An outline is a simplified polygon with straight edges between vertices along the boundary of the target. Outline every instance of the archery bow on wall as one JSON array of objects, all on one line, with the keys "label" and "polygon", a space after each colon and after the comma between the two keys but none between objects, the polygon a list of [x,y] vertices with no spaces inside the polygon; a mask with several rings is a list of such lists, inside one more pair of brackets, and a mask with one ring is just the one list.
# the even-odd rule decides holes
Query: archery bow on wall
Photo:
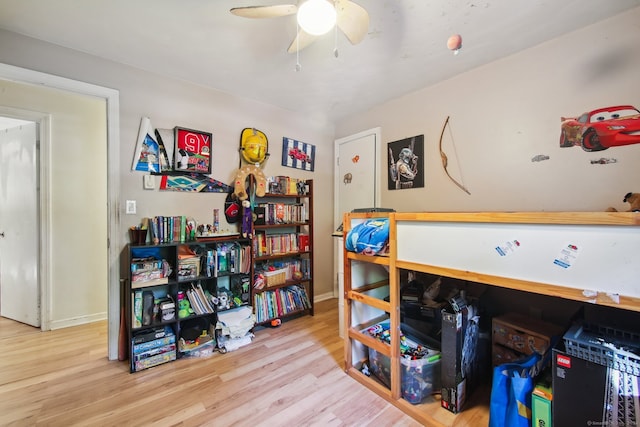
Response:
[{"label": "archery bow on wall", "polygon": [[[449,121],[449,117],[448,115],[444,123],[440,137],[439,144],[439,150],[442,162],[443,168],[446,174],[451,181],[462,190],[466,193],[470,195],[471,194],[468,189],[463,185],[465,184],[459,182],[451,176],[447,169],[448,165],[448,158],[442,148],[443,140],[444,133],[447,126],[449,125],[449,131],[451,132]],[[452,142],[453,144],[453,137]],[[455,151],[455,144],[454,149]]]}]

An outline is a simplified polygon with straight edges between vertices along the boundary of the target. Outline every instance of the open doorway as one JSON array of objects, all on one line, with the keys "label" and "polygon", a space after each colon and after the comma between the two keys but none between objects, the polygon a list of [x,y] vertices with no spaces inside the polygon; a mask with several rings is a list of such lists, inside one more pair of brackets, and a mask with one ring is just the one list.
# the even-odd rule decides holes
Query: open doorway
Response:
[{"label": "open doorway", "polygon": [[[46,116],[66,101],[48,100],[38,105],[32,101],[34,92],[41,91],[58,94],[62,100],[80,96],[101,113],[102,125],[92,125],[76,134],[70,133],[65,136],[55,135],[62,128],[67,131],[83,123],[79,113],[66,113],[70,121],[63,125],[57,117],[44,133],[60,144],[52,149],[44,143],[40,151],[44,173],[41,183],[40,210],[40,277],[42,301],[42,329],[46,330],[104,319],[108,319],[108,359],[117,359],[117,342],[119,315],[119,212],[118,198],[119,186],[119,152],[118,91],[7,65],[0,63],[0,84],[3,88],[3,108],[21,108],[32,111],[39,111]],[[79,280],[74,268],[79,266],[87,269],[104,270],[104,278],[94,280],[102,287],[97,293],[78,284],[91,283],[92,278]],[[4,97],[16,88],[4,89],[18,83],[30,96]],[[79,214],[87,204],[96,200],[100,208],[99,213]],[[95,142],[97,137],[103,140],[98,152],[88,152],[82,143]],[[68,165],[87,164],[92,170],[87,173],[78,173]],[[89,235],[100,240],[97,251],[90,250],[86,238]],[[74,143],[79,149],[62,154],[59,148]],[[78,307],[92,306],[88,311],[78,313]],[[86,222],[74,223],[74,214]],[[61,199],[56,203],[51,201],[61,193]],[[90,192],[89,197],[80,195],[85,190]],[[95,308],[98,303],[104,308]],[[28,103],[18,105],[18,101]],[[96,260],[100,265],[92,264]]]}]

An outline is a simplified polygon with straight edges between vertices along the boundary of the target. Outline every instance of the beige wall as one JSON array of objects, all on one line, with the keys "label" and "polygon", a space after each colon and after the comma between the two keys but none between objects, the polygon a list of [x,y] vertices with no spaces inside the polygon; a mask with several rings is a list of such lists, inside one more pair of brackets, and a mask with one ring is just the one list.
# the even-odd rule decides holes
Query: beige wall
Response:
[{"label": "beige wall", "polygon": [[[436,85],[391,101],[366,112],[340,121],[336,127],[336,139],[375,126],[381,126],[384,153],[387,143],[420,134],[425,135],[425,188],[419,189],[388,191],[384,180],[381,205],[401,211],[508,211],[512,210],[551,211],[601,211],[611,205],[621,210],[629,208],[622,200],[627,191],[640,191],[640,144],[588,153],[577,147],[559,149],[560,117],[577,115],[588,110],[611,105],[630,104],[640,109],[640,43],[640,7],[631,11],[455,77]],[[449,158],[449,172],[456,177],[462,176],[471,196],[467,195],[449,181],[442,169],[438,143],[443,124],[449,115],[451,134],[445,133],[443,147]],[[589,163],[602,157],[618,159],[616,164],[601,165]],[[551,159],[541,162],[530,161],[537,154],[549,155]],[[460,55],[473,48],[473,40],[468,40]],[[388,170],[387,156],[383,155],[383,170]]]},{"label": "beige wall", "polygon": [[[636,80],[640,69],[639,21],[640,7],[629,12],[392,101],[340,121],[336,127],[293,112],[139,70],[0,30],[0,62],[113,88],[120,92],[121,199],[138,201],[138,215],[124,215],[124,203],[120,211],[122,230],[118,245],[123,248],[127,242],[126,229],[144,216],[183,214],[194,216],[198,221],[209,222],[212,208],[222,208],[223,194],[181,194],[142,190],[142,174],[129,171],[141,116],[149,116],[156,128],[172,128],[176,125],[213,132],[213,178],[229,183],[238,164],[237,145],[243,127],[257,127],[269,136],[271,156],[264,166],[266,175],[286,175],[315,179],[316,259],[316,295],[331,295],[333,287],[332,260],[333,140],[380,126],[384,143],[420,134],[425,134],[425,188],[390,192],[383,186],[382,205],[401,211],[546,210],[602,210],[610,205],[626,210],[622,197],[627,191],[640,191],[640,145],[617,148],[598,153],[586,153],[578,147],[559,149],[559,118],[606,105],[628,103],[640,108],[640,90]],[[317,145],[316,172],[308,174],[280,166],[281,144],[283,135]],[[461,174],[472,195],[468,196],[448,180],[441,168],[438,141],[446,115],[450,115],[451,135],[446,134],[444,148],[449,157],[450,172],[458,178]],[[614,165],[591,165],[591,160],[612,156],[619,161]],[[539,154],[551,156],[546,162],[531,162],[531,158]],[[472,49],[473,43],[467,42],[464,49]],[[387,170],[385,155],[381,170]]]},{"label": "beige wall", "polygon": [[[180,81],[166,78],[150,73],[12,33],[0,30],[0,62],[115,89],[120,92],[120,163],[121,229],[119,245],[123,249],[128,242],[127,227],[138,224],[144,216],[186,214],[201,222],[211,222],[212,208],[223,208],[224,194],[186,194],[143,190],[142,173],[130,171],[141,117],[148,116],[156,128],[171,128],[181,126],[213,133],[213,178],[230,184],[238,165],[238,144],[241,131],[246,127],[257,127],[269,137],[271,158],[264,165],[265,175],[285,175],[314,180],[315,200],[315,263],[316,272],[315,291],[316,297],[333,296],[332,252],[333,248],[332,233],[333,167],[333,127],[300,114]],[[282,140],[285,136],[316,145],[316,161],[315,172],[304,172],[280,165]],[[137,200],[137,215],[124,215],[124,200]]]}]

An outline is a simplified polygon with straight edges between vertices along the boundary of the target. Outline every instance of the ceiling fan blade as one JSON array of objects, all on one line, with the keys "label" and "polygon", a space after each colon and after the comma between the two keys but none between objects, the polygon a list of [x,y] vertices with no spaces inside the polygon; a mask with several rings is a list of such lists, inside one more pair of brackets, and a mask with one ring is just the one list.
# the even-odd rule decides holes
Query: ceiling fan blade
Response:
[{"label": "ceiling fan blade", "polygon": [[285,16],[295,14],[297,10],[297,5],[283,4],[282,5],[262,6],[256,6],[238,7],[230,9],[230,12],[235,15],[247,18],[271,18]]},{"label": "ceiling fan blade", "polygon": [[296,37],[292,42],[289,47],[287,51],[289,53],[294,53],[306,47],[316,40],[316,36],[307,33],[300,28]]},{"label": "ceiling fan blade", "polygon": [[349,0],[336,0],[335,4],[337,16],[337,24],[340,29],[346,36],[351,43],[355,45],[361,42],[368,32],[369,24],[369,14],[363,7]]}]

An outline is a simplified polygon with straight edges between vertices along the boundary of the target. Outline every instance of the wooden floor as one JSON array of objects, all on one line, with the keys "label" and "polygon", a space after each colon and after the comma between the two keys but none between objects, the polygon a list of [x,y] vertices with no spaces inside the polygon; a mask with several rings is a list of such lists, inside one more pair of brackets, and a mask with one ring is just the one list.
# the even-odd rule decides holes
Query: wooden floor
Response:
[{"label": "wooden floor", "polygon": [[[344,373],[343,368],[343,342],[338,335],[337,299],[316,303],[314,317],[306,316],[286,322],[280,327],[259,330],[252,344],[226,354],[217,353],[208,358],[183,359],[133,374],[129,373],[128,362],[108,361],[107,356],[107,326],[104,322],[44,332],[0,317],[0,426],[123,426],[127,425],[190,426],[398,426],[419,426],[416,421]],[[459,416],[455,423],[465,425]]]}]

